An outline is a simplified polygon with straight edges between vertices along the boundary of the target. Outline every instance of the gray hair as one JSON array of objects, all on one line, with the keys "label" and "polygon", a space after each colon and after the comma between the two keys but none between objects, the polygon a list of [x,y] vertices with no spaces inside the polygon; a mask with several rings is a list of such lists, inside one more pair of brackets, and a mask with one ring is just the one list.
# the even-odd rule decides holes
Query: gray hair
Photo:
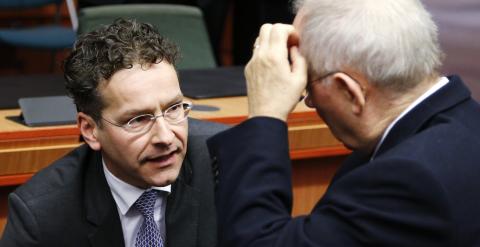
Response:
[{"label": "gray hair", "polygon": [[439,48],[437,28],[430,15],[418,0],[296,0],[295,5],[297,10],[301,8],[301,51],[306,56],[311,71],[317,75],[323,75],[329,72],[350,68],[362,73],[371,82],[380,87],[386,87],[402,91],[415,86],[426,78],[435,74],[441,65],[443,54]]}]

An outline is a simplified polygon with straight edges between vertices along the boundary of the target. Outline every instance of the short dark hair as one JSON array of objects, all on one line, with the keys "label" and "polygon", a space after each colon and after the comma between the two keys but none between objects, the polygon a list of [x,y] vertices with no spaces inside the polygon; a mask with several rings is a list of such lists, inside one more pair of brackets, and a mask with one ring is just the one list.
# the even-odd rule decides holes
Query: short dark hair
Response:
[{"label": "short dark hair", "polygon": [[153,26],[147,23],[142,23],[134,20],[116,19],[111,25],[103,26],[96,30],[80,35],[71,52],[64,62],[64,75],[66,82],[66,88],[69,96],[73,98],[78,110],[89,115],[98,123],[100,123],[101,113],[105,106],[101,96],[98,90],[99,83],[110,79],[119,70],[130,68],[135,64],[146,66],[164,61],[174,65],[178,55],[178,50],[176,46],[161,36]]}]

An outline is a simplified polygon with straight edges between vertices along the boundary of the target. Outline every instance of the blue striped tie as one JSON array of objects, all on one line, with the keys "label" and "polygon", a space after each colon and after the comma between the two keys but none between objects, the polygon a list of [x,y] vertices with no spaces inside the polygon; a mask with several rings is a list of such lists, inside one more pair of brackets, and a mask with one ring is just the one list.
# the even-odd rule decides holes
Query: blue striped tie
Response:
[{"label": "blue striped tie", "polygon": [[159,230],[155,222],[154,217],[154,207],[157,196],[157,190],[151,190],[149,191],[145,191],[134,204],[137,210],[144,216],[144,220],[136,237],[135,244],[136,247],[163,247],[163,241]]}]

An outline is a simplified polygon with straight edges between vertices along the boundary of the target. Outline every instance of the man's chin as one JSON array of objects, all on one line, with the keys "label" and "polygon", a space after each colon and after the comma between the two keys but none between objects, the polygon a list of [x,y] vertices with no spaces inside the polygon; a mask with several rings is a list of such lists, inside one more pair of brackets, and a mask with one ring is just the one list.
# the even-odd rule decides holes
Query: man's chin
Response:
[{"label": "man's chin", "polygon": [[151,187],[163,187],[168,186],[173,184],[176,180],[172,179],[173,180],[169,180],[157,181],[150,184]]},{"label": "man's chin", "polygon": [[152,179],[150,185],[153,186],[158,187],[162,187],[167,186],[172,184],[177,180],[178,176],[178,172],[174,171],[164,171],[170,174],[162,174]]}]

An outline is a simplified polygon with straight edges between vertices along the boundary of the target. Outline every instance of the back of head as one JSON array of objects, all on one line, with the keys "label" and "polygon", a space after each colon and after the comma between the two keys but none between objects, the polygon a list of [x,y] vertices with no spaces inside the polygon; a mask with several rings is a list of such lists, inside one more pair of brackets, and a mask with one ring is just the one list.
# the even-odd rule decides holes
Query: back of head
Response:
[{"label": "back of head", "polygon": [[351,69],[364,75],[372,83],[380,87],[403,91],[413,87],[425,79],[436,74],[437,69],[441,66],[442,53],[439,47],[437,29],[429,14],[418,0],[300,0],[295,3],[300,10],[301,20],[301,48],[307,59],[311,70],[317,75],[322,75],[330,72]]}]

